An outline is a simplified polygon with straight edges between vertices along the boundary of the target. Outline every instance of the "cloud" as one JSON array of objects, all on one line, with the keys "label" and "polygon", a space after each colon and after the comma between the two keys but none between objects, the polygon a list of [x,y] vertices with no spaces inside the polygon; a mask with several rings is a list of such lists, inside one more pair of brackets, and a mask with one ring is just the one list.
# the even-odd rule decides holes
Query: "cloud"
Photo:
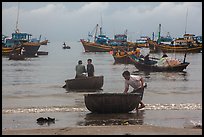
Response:
[{"label": "cloud", "polygon": [[[137,2],[88,2],[80,3],[82,2],[66,2],[44,3],[40,7],[38,2],[30,2],[25,7],[25,3],[21,3],[20,9],[19,22],[19,26],[20,30],[25,31],[37,36],[41,34],[46,37],[52,41],[62,41],[66,40],[73,41],[77,41],[82,38],[87,38],[88,31],[92,31],[96,24],[102,24],[104,32],[110,37],[117,33],[123,33],[127,28],[129,36],[132,40],[136,40],[140,35],[146,35],[151,36],[152,32],[158,33],[158,25],[162,23],[162,34],[166,35],[168,31],[174,37],[178,37],[183,35],[185,30],[185,26],[187,25],[186,29],[188,33],[193,33],[197,35],[202,35],[202,2],[161,2],[156,3],[142,2],[137,3]],[[10,7],[8,6],[3,6],[2,13],[2,30],[3,34],[10,35],[14,31],[16,22],[17,14],[17,3]],[[187,23],[186,25],[186,18],[187,9],[188,9]],[[29,9],[29,4],[33,7]]]}]

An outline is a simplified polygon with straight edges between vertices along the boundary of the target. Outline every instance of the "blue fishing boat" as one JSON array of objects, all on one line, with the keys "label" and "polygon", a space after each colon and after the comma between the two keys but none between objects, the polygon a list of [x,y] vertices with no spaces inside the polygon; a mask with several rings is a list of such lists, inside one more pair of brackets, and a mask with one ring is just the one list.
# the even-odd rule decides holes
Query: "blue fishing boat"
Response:
[{"label": "blue fishing boat", "polygon": [[[23,32],[20,32],[18,28],[18,19],[17,17],[16,27],[14,34],[13,32],[11,38],[8,38],[3,35],[2,36],[2,55],[10,55],[12,51],[13,52],[17,52],[18,54],[22,54],[26,56],[27,57],[33,57],[37,56],[38,49],[40,48],[40,45],[47,45],[48,41],[49,40],[45,40],[41,42],[40,43],[41,35],[39,39],[35,38],[32,38],[32,34],[27,33]],[[18,4],[18,15],[19,15],[19,2]]]},{"label": "blue fishing boat", "polygon": [[127,32],[126,30],[124,34],[116,34],[113,39],[110,39],[109,37],[102,33],[102,27],[100,27],[99,34],[97,34],[98,32],[99,25],[97,24],[95,28],[95,33],[94,35],[90,34],[89,33],[89,37],[93,37],[94,39],[92,42],[89,38],[88,40],[80,39],[80,41],[82,44],[85,50],[85,52],[108,52],[113,50],[114,49],[118,48],[131,47],[135,47],[137,46],[136,43],[131,42],[127,41]]}]

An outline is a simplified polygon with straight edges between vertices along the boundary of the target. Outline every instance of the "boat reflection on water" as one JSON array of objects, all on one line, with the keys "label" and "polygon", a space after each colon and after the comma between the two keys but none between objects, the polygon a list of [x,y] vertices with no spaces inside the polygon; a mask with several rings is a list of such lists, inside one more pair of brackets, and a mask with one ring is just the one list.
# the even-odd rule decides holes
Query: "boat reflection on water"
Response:
[{"label": "boat reflection on water", "polygon": [[84,119],[84,121],[81,121],[77,122],[77,125],[82,126],[99,126],[116,125],[143,125],[144,121],[143,119],[144,119],[145,110],[140,110],[139,113],[137,113],[134,111],[133,111],[129,113],[113,113],[105,114],[91,113],[87,113]]}]

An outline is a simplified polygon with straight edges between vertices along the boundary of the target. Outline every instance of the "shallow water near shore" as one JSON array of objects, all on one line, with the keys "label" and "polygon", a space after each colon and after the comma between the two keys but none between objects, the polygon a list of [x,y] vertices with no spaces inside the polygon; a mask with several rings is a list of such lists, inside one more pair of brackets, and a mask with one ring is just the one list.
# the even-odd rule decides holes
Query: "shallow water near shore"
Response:
[{"label": "shallow water near shore", "polygon": [[[149,73],[139,72],[133,65],[115,64],[112,55],[108,53],[85,53],[82,45],[78,42],[69,43],[70,49],[62,49],[63,43],[56,42],[45,46],[41,46],[40,50],[44,50],[49,52],[49,55],[44,55],[34,58],[29,58],[24,61],[17,61],[9,60],[5,57],[2,57],[2,129],[22,129],[27,128],[52,127],[69,127],[95,125],[112,125],[145,124],[159,126],[183,128],[193,123],[191,121],[199,124],[202,120],[202,53],[188,53],[186,59],[190,64],[184,72],[153,72]],[[103,90],[98,92],[111,93],[123,92],[124,86],[124,80],[121,74],[124,70],[128,70],[133,74],[143,76],[147,86],[144,93],[143,102],[145,103],[146,107],[137,114],[133,111],[126,114],[92,114],[86,107],[84,103],[84,94],[91,92],[69,92],[62,88],[66,79],[74,78],[75,74],[74,68],[80,58],[85,65],[88,58],[92,58],[95,69],[95,75],[104,75],[104,83]],[[40,125],[36,123],[36,119],[40,117],[48,117],[55,118],[55,123],[47,123]],[[178,58],[182,60],[185,54],[181,53],[168,53],[169,56]],[[160,57],[162,55],[154,53],[149,55],[156,57]],[[147,52],[145,48],[143,52]]]}]

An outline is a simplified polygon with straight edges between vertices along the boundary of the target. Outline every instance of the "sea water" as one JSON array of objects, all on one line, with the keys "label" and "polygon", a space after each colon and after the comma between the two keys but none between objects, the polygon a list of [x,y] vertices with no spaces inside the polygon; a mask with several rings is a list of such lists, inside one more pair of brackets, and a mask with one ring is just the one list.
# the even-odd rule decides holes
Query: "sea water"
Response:
[{"label": "sea water", "polygon": [[[202,53],[187,53],[186,61],[190,62],[189,66],[182,72],[151,72],[149,73],[138,71],[134,65],[114,64],[114,58],[107,52],[100,53],[94,52],[87,53],[80,42],[73,42],[67,43],[72,49],[62,49],[63,43],[57,42],[52,42],[47,45],[41,45],[40,50],[49,52],[49,55],[43,55],[33,58],[28,58],[22,61],[18,61],[10,60],[6,57],[2,57],[2,129],[14,129],[48,127],[70,127],[92,125],[112,125],[143,124],[159,126],[185,128],[191,120],[195,123],[202,123]],[[70,79],[75,77],[75,66],[79,60],[82,60],[85,66],[88,58],[91,58],[95,67],[95,75],[104,75],[104,84],[100,92],[117,93],[122,93],[124,89],[124,79],[121,74],[125,70],[129,70],[132,74],[142,76],[147,84],[147,88],[145,88],[143,100],[146,106],[144,109],[140,110],[137,115],[135,111],[125,114],[93,114],[87,109],[84,103],[84,95],[87,92],[70,92],[63,88],[66,79]],[[55,118],[55,122],[40,125],[35,121],[40,117],[48,117]],[[174,57],[183,60],[184,56],[184,53],[168,53],[169,57]],[[149,56],[158,57],[162,56],[161,53],[153,53]],[[143,54],[148,53],[147,49],[142,49]]]}]

